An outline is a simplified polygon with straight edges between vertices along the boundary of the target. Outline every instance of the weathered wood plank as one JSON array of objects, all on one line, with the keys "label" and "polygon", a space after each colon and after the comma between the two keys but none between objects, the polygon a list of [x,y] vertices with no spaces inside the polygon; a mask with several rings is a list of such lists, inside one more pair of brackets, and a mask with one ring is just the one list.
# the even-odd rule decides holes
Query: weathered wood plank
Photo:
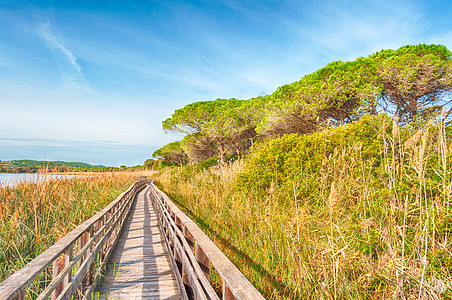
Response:
[{"label": "weathered wood plank", "polygon": [[178,257],[182,265],[182,269],[181,273],[183,282],[191,287],[195,299],[219,299],[200,266],[191,247],[188,242],[193,240],[193,237],[185,229],[183,234],[181,230],[177,223],[178,218],[173,218],[174,215],[167,211],[165,206],[161,200],[155,197],[155,193],[153,193],[154,199],[154,204],[158,207],[161,214],[160,217],[164,217],[168,222],[169,237],[174,247],[175,257]]},{"label": "weathered wood plank", "polygon": [[[52,298],[67,299],[76,293],[77,298],[89,298],[102,277],[102,285],[97,287],[95,298],[122,299],[188,299],[183,283],[190,285],[186,292],[193,293],[196,299],[218,299],[209,282],[210,266],[213,266],[223,279],[223,299],[264,299],[248,281],[194,222],[178,209],[165,194],[157,189],[153,183],[148,181],[149,187],[142,191],[145,180],[135,184],[100,212],[79,226],[25,267],[0,284],[0,299],[21,299],[28,284],[54,261],[54,280],[47,287],[40,298],[47,298],[54,290]],[[108,266],[106,277],[97,271],[91,273],[96,260],[96,270],[102,270]],[[125,220],[133,201],[136,198],[132,216]],[[75,244],[78,252],[73,256],[72,251]],[[122,226],[116,226],[125,222],[126,229],[121,231]],[[181,273],[177,272],[177,263],[181,267]],[[71,277],[73,267],[77,272]],[[150,200],[150,190],[154,200]]]},{"label": "weathered wood plank", "polygon": [[[1,283],[0,284],[0,299],[11,299],[23,297],[24,292],[29,284],[42,272],[51,264],[59,258],[62,254],[66,252],[64,258],[63,271],[60,266],[55,266],[55,273],[64,273],[55,276],[55,279],[62,282],[64,289],[68,281],[72,266],[74,262],[72,259],[72,248],[75,242],[88,231],[92,235],[93,225],[98,223],[112,208],[118,206],[121,202],[121,207],[133,197],[136,190],[140,189],[144,184],[144,182],[137,182],[126,191],[119,196],[102,210],[94,216],[81,224],[68,234],[28,264]],[[63,274],[67,276],[65,280],[61,280]],[[80,255],[75,256],[79,259]]]},{"label": "weathered wood plank", "polygon": [[184,235],[190,234],[189,238],[193,238],[195,244],[199,247],[215,269],[220,275],[223,280],[223,286],[224,296],[228,299],[265,299],[257,290],[236,267],[221,251],[205,233],[187,216],[161,191],[154,184],[150,184],[156,197],[159,198],[172,214],[174,214],[174,218],[179,220],[184,226]]},{"label": "weathered wood plank", "polygon": [[159,224],[148,195],[148,188],[138,194],[136,202],[129,217],[125,222],[123,231],[118,239],[108,262],[106,276],[102,278],[101,283],[94,292],[93,298],[105,299],[108,295],[108,299],[181,299],[179,288],[171,265],[168,251],[163,239]]}]

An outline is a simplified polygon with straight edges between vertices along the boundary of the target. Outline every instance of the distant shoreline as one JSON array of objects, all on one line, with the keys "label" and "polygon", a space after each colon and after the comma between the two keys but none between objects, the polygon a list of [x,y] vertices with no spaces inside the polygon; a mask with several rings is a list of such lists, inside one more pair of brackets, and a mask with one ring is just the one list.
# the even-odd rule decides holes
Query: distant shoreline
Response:
[{"label": "distant shoreline", "polygon": [[103,171],[71,171],[55,172],[49,171],[45,172],[15,172],[17,173],[11,172],[0,172],[0,174],[19,175],[46,175],[70,175],[77,174],[75,175],[82,174],[100,174],[105,173],[114,172],[117,170],[107,170]]},{"label": "distant shoreline", "polygon": [[70,178],[90,176],[90,174],[72,174],[64,173],[66,174],[56,173],[20,173],[22,174],[14,173],[0,173],[0,188],[7,187],[12,187],[20,183],[34,183],[52,180],[70,179]]}]

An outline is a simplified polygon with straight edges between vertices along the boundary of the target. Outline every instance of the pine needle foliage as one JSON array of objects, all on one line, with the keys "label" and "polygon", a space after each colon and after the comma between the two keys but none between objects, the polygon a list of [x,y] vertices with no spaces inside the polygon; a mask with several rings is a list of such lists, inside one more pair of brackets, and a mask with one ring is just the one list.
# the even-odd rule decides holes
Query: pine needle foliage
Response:
[{"label": "pine needle foliage", "polygon": [[[382,112],[397,116],[398,122],[404,125],[418,118],[428,119],[441,111],[451,101],[452,83],[452,54],[445,46],[420,44],[404,46],[395,50],[389,49],[380,51],[366,57],[360,57],[352,61],[335,61],[312,73],[304,76],[299,80],[279,87],[273,94],[244,100],[222,99],[195,102],[175,111],[171,117],[163,121],[163,130],[181,132],[187,134],[182,141],[182,148],[190,162],[197,162],[217,155],[224,166],[226,155],[236,154],[241,155],[247,154],[256,142],[268,136],[275,137],[290,133],[309,134],[331,127],[354,122],[366,115],[376,115]],[[164,145],[163,152],[167,150]]]}]

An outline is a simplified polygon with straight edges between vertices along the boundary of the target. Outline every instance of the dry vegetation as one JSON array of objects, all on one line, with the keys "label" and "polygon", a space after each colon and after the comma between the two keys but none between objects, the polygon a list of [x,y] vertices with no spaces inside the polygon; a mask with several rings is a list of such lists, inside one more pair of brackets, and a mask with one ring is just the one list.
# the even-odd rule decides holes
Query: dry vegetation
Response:
[{"label": "dry vegetation", "polygon": [[115,173],[104,173],[61,180],[40,180],[36,183],[21,182],[11,187],[0,187],[0,282],[22,267],[82,222],[98,212],[121,193],[127,189],[141,173],[137,172],[117,172]]},{"label": "dry vegetation", "polygon": [[441,118],[401,128],[388,117],[379,116],[366,118],[355,123],[330,129],[307,136],[288,135],[262,143],[249,157],[235,161],[222,168],[216,166],[204,169],[195,164],[165,169],[156,176],[158,183],[204,230],[263,294],[267,299],[452,299],[452,176],[451,171],[452,143]]}]

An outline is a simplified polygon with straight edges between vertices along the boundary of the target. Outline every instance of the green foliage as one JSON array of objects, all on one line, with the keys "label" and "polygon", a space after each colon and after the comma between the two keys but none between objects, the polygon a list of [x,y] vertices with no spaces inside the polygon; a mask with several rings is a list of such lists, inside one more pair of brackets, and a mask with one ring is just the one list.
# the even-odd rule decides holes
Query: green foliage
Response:
[{"label": "green foliage", "polygon": [[216,157],[212,157],[202,161],[196,163],[196,167],[198,171],[205,170],[205,169],[209,169],[210,167],[217,166],[218,164],[218,158]]},{"label": "green foliage", "polygon": [[58,172],[73,171],[92,171],[105,169],[106,167],[102,165],[92,165],[87,163],[79,162],[50,161],[21,160],[12,160],[10,161],[0,161],[0,172],[9,173],[35,173],[39,171],[44,169],[51,170]]},{"label": "green foliage", "polygon": [[452,83],[452,63],[451,65],[452,54],[445,46],[439,45],[429,45],[422,44],[418,45],[410,45],[402,47],[396,50],[382,50],[369,57],[376,62],[377,70],[377,79],[382,88],[382,103],[391,113],[395,113],[399,118],[405,121],[409,121],[416,115],[423,112],[428,112],[429,107],[439,105],[443,105],[450,101],[447,97],[447,93],[451,91]]},{"label": "green foliage", "polygon": [[175,111],[171,118],[166,119],[163,123],[163,128],[166,130],[178,131],[187,134],[182,143],[182,147],[188,155],[191,161],[200,161],[218,155],[222,163],[224,163],[226,153],[243,153],[251,146],[253,137],[256,135],[255,128],[261,117],[262,113],[261,105],[255,98],[248,101],[233,99],[218,99],[214,101],[203,101],[190,104],[181,109]]},{"label": "green foliage", "polygon": [[222,114],[238,104],[240,100],[232,99],[218,99],[214,101],[202,101],[193,103],[175,111],[171,117],[162,122],[163,128],[165,130],[177,131],[188,134],[201,131],[209,127],[209,123],[222,116]]},{"label": "green foliage", "polygon": [[359,119],[364,114],[368,113],[377,114],[377,106],[392,114],[396,113],[402,121],[408,122],[420,113],[429,114],[432,107],[445,105],[449,100],[446,96],[451,89],[452,79],[451,54],[443,45],[416,45],[402,47],[396,50],[383,50],[365,58],[361,57],[351,62],[336,61],[313,73],[305,76],[299,81],[278,88],[271,97],[272,101],[267,107],[267,111],[262,123],[258,125],[258,132],[266,134],[309,133],[319,130],[321,124],[327,121],[331,124],[341,124]]},{"label": "green foliage", "polygon": [[169,164],[183,164],[187,162],[187,156],[181,146],[181,142],[180,141],[176,141],[168,144],[157,150],[152,154],[153,158],[159,158],[163,159]]},{"label": "green foliage", "polygon": [[308,133],[318,130],[321,123],[329,120],[336,124],[342,124],[355,120],[366,112],[375,111],[375,100],[380,91],[376,81],[375,63],[369,58],[359,58],[352,62],[345,62],[339,61],[333,62],[313,73],[305,76],[299,81],[280,87],[272,96],[272,102],[269,106],[269,110],[278,113],[280,117],[273,117],[273,122],[269,122],[266,126],[262,124],[259,128],[275,131],[279,133],[295,132],[300,133]]},{"label": "green foliage", "polygon": [[[249,157],[247,164],[247,168],[240,177],[237,186],[242,189],[255,189],[258,185],[263,192],[270,188],[271,183],[281,186],[285,186],[289,193],[292,189],[291,182],[301,173],[316,176],[321,170],[323,165],[336,156],[338,149],[344,149],[341,151],[353,151],[356,147],[360,147],[363,158],[368,159],[378,158],[379,154],[379,147],[381,141],[373,128],[375,123],[387,118],[381,114],[378,118],[366,117],[357,122],[343,126],[331,128],[308,135],[288,134],[261,144],[257,148]],[[309,184],[316,184],[316,180],[309,180]],[[375,162],[374,167],[378,166],[378,162]]]},{"label": "green foliage", "polygon": [[311,74],[306,75],[298,81],[279,87],[272,95],[245,100],[229,99],[218,99],[214,101],[204,101],[193,103],[175,111],[171,117],[163,121],[163,129],[187,134],[181,146],[192,162],[201,161],[217,155],[223,165],[225,162],[225,154],[245,154],[255,141],[265,136],[277,136],[290,133],[307,134],[319,131],[331,126],[336,126],[358,120],[364,115],[371,114],[375,115],[382,111],[397,115],[404,125],[415,118],[426,119],[441,110],[442,106],[451,100],[447,97],[452,87],[452,75],[451,54],[446,47],[439,45],[424,45],[405,46],[395,50],[383,50],[367,57],[360,57],[353,61],[335,61]]},{"label": "green foliage", "polygon": [[150,170],[155,169],[155,166],[157,162],[157,160],[151,159],[147,159],[144,163],[144,168]]}]

